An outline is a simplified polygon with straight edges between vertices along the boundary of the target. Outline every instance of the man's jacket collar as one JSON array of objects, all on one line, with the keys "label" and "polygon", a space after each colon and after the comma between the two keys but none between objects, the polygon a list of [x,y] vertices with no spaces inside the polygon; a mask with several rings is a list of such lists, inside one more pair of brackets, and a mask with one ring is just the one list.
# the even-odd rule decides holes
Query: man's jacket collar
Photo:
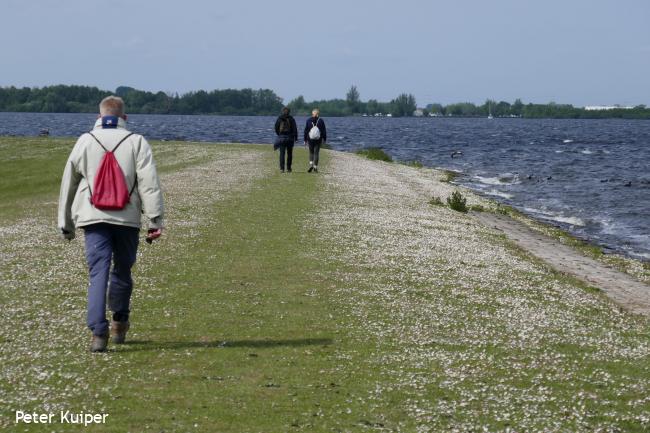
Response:
[{"label": "man's jacket collar", "polygon": [[[118,121],[117,128],[126,129],[127,123],[123,118],[118,118]],[[102,129],[102,119],[101,117],[96,120],[96,121],[94,125],[94,129]]]}]

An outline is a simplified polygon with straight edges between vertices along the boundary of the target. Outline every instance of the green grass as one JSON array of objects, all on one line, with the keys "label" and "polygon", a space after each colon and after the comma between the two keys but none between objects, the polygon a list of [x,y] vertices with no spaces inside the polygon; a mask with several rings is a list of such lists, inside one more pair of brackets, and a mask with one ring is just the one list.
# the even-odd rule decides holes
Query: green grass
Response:
[{"label": "green grass", "polygon": [[[496,329],[501,306],[492,297],[497,288],[478,286],[465,289],[485,295],[483,303],[468,304],[457,283],[468,284],[451,272],[441,275],[435,287],[413,275],[390,268],[365,268],[349,261],[328,258],[329,252],[359,247],[349,238],[319,238],[320,221],[314,211],[331,192],[324,177],[332,171],[329,151],[322,152],[321,175],[305,174],[307,161],[304,149],[295,150],[294,174],[279,174],[271,147],[153,142],[159,172],[169,175],[246,150],[256,152],[263,173],[245,188],[228,191],[217,199],[194,199],[191,206],[175,208],[175,219],[200,217],[200,226],[169,230],[161,241],[150,246],[142,243],[136,271],[130,342],[104,355],[85,354],[87,332],[83,326],[84,293],[61,287],[62,281],[45,278],[40,288],[28,272],[17,279],[22,287],[0,287],[0,306],[16,297],[24,303],[10,320],[31,325],[18,333],[40,332],[44,313],[46,325],[56,326],[58,314],[73,314],[79,327],[58,329],[72,343],[36,357],[34,363],[52,370],[67,369],[74,377],[53,382],[49,397],[73,410],[103,411],[110,414],[107,425],[90,427],[97,432],[260,432],[399,431],[448,431],[453,427],[489,425],[493,432],[516,426],[512,419],[525,419],[524,406],[551,415],[563,431],[586,431],[600,420],[611,422],[608,412],[644,411],[627,404],[645,399],[644,389],[633,382],[647,379],[648,365],[623,357],[596,362],[585,357],[595,348],[559,343],[552,337],[527,351],[498,342],[463,340],[470,327]],[[0,138],[0,190],[6,198],[0,210],[0,226],[8,226],[21,218],[38,215],[52,218],[63,165],[74,140]],[[415,304],[443,305],[447,313],[459,314],[456,327],[435,330],[439,339],[428,343],[448,364],[420,357],[417,363],[399,362],[399,354],[413,360],[425,347],[409,346],[402,336],[387,333],[380,339],[365,327],[395,319],[390,313],[400,305],[372,295],[375,287],[409,288],[405,296]],[[449,409],[430,422],[415,419],[408,410],[409,401],[449,404]],[[494,390],[498,398],[511,398],[511,417],[484,415],[494,400],[480,398],[484,389]],[[54,266],[68,265],[55,252],[45,252],[29,265],[43,276]],[[566,420],[577,391],[585,392],[585,425]],[[608,312],[599,310],[585,317],[585,333],[595,338],[608,327],[590,329],[589,323],[608,324]],[[630,318],[629,341],[647,345],[647,328]],[[80,255],[68,273],[76,286],[86,278]],[[56,425],[47,429],[37,425],[21,425],[19,431],[80,431]],[[540,284],[575,283],[572,279],[550,272]],[[638,422],[623,419],[617,424],[623,431],[644,431]],[[424,326],[438,319],[426,312],[424,317],[402,316],[405,325],[416,318]],[[17,392],[14,383],[0,382],[0,397]],[[89,389],[77,394],[74,376],[91,381]],[[41,410],[47,401],[26,401],[18,408]],[[403,382],[405,378],[430,377],[426,386]],[[0,407],[0,422],[12,416],[13,407]],[[538,404],[526,400],[547,393],[554,398]],[[12,358],[3,348],[9,334],[0,334],[0,355]],[[461,379],[447,374],[451,370],[467,375],[453,387],[446,382]],[[631,383],[624,388],[610,386],[614,379]],[[218,173],[211,173],[213,183],[223,182]],[[2,367],[20,368],[22,360]],[[356,308],[364,312],[362,317],[351,314]],[[534,294],[521,302],[537,302]],[[48,384],[33,380],[33,388]],[[46,300],[45,313],[38,299]],[[531,260],[520,251],[520,260]],[[83,343],[75,343],[82,332]]]},{"label": "green grass", "polygon": [[68,155],[75,143],[75,139],[31,138],[0,137],[0,160],[2,164],[2,174],[0,178],[0,219],[5,220],[24,216],[27,211],[34,206],[38,206],[39,202],[46,199],[52,199],[53,195],[57,193],[60,179]]},{"label": "green grass", "polygon": [[[314,416],[321,408],[344,403],[339,391],[356,392],[358,385],[332,371],[332,363],[345,341],[339,334],[340,317],[326,297],[328,282],[318,276],[323,264],[307,260],[303,255],[306,243],[302,236],[300,223],[313,202],[317,189],[317,177],[295,173],[291,176],[276,176],[258,183],[251,192],[216,203],[212,213],[213,220],[219,222],[205,227],[202,237],[194,243],[191,250],[179,251],[172,268],[156,268],[156,277],[165,287],[164,303],[140,306],[141,313],[136,313],[139,335],[143,335],[118,352],[136,365],[147,365],[120,390],[123,395],[112,411],[126,429],[136,429],[154,418],[158,427],[171,431],[186,427],[190,418],[200,425],[199,431],[280,431],[300,427],[309,429],[314,423]],[[136,407],[144,392],[150,404],[134,413],[126,408]],[[159,319],[170,310],[175,328],[171,329]],[[151,381],[152,376],[166,378],[162,381]],[[326,170],[327,160],[324,154],[322,166]],[[221,221],[228,221],[225,231]],[[172,365],[175,373],[169,374]]]},{"label": "green grass", "polygon": [[471,205],[469,208],[469,210],[476,212],[485,212],[486,210],[486,208],[482,205]]},{"label": "green grass", "polygon": [[[51,208],[51,202],[58,199],[60,182],[68,155],[76,142],[76,138],[59,138],[39,137],[35,138],[13,137],[0,137],[0,162],[2,170],[0,180],[0,221],[6,222],[29,216],[35,212],[41,212],[46,202]],[[163,173],[179,170],[201,162],[201,155],[180,160],[178,158],[184,148],[194,146],[186,143],[153,141],[152,145],[156,146],[156,161],[159,171]]]},{"label": "green grass", "polygon": [[441,182],[450,183],[454,181],[460,174],[457,172],[449,170],[442,170],[443,176],[440,180]]},{"label": "green grass", "polygon": [[412,160],[408,161],[405,161],[401,162],[402,164],[415,168],[422,168],[425,166],[418,160]]},{"label": "green grass", "polygon": [[[345,337],[349,322],[328,294],[336,282],[322,276],[335,266],[308,258],[322,247],[302,226],[318,199],[319,178],[296,170],[307,165],[305,151],[297,148],[293,174],[268,176],[256,182],[248,191],[225,198],[201,209],[211,222],[201,227],[201,236],[181,248],[164,240],[152,246],[141,245],[147,266],[134,268],[136,281],[130,342],[108,354],[91,357],[90,369],[94,363],[101,373],[94,377],[90,395],[100,394],[110,421],[106,426],[93,427],[95,431],[197,431],[201,432],[246,431],[320,431],[355,428],[365,423],[381,425],[378,414],[393,426],[405,417],[402,409],[391,400],[372,408],[356,397],[369,395],[381,378],[378,369],[356,370],[375,344],[371,340],[362,345]],[[21,161],[21,169],[14,172],[17,179],[2,179],[21,188],[6,205],[7,209],[27,209],[34,198],[46,197],[52,203],[57,193],[60,174],[71,140],[11,140],[0,155],[3,171],[21,146],[33,146],[42,157]],[[158,165],[162,173],[204,162],[204,158],[177,161],[186,143],[153,143]],[[129,365],[126,377],[112,393],[103,392],[116,384],[109,365],[112,357],[119,358],[120,365]],[[93,407],[92,400],[85,396],[66,399],[69,408]],[[255,145],[267,167],[274,166],[276,154]],[[137,281],[156,280],[155,289],[139,287]],[[44,402],[25,403],[24,409],[39,410]],[[327,171],[328,154],[322,153],[321,171]],[[66,354],[61,353],[53,362],[67,363]],[[26,431],[44,431],[33,424]],[[30,174],[38,168],[42,180]],[[11,221],[3,215],[3,224]],[[12,189],[7,183],[0,188]]]},{"label": "green grass", "polygon": [[377,160],[387,162],[393,162],[392,158],[382,149],[377,147],[370,147],[362,149],[355,152],[357,154],[365,157],[372,160]]}]

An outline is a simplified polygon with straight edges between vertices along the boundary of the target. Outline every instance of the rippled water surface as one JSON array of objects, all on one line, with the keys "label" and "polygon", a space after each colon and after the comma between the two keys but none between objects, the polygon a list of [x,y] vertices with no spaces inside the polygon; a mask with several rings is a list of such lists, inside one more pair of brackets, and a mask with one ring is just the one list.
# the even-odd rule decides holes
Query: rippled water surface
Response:
[{"label": "rippled water surface", "polygon": [[[418,160],[426,165],[456,170],[462,173],[458,182],[536,217],[562,226],[577,235],[640,258],[650,259],[650,121],[600,120],[458,119],[420,118],[358,118],[327,118],[329,143],[337,150],[350,150],[373,146],[381,147],[396,160]],[[274,117],[191,116],[131,115],[129,119],[130,129],[156,139],[256,143],[272,143]],[[48,129],[51,136],[76,136],[92,127],[95,116],[87,114],[56,114],[0,113],[0,135],[37,135],[40,129]],[[462,155],[451,157],[454,151],[461,151]],[[305,118],[297,118],[300,127]]]}]

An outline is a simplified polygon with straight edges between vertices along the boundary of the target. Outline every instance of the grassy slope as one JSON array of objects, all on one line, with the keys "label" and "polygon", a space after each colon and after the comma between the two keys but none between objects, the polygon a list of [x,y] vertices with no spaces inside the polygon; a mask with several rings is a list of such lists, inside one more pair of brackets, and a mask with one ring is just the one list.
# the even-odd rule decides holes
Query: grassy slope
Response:
[{"label": "grassy slope", "polygon": [[[135,286],[132,341],[111,353],[93,356],[62,350],[48,362],[90,372],[93,381],[85,393],[59,397],[61,383],[52,393],[74,411],[82,408],[110,413],[108,425],[91,428],[95,431],[205,431],[364,431],[368,429],[415,431],[417,422],[405,410],[413,389],[393,385],[400,380],[402,365],[377,362],[382,354],[401,349],[398,339],[375,340],[370,334],[364,339],[364,323],[354,318],[344,300],[330,295],[338,286],[350,284],[335,280],[337,275],[360,272],[354,265],[318,259],[319,253],[338,240],[321,241],[315,233],[319,222],[307,223],[322,194],[318,177],[299,172],[282,176],[275,171],[275,153],[251,146],[263,160],[263,175],[244,190],[226,195],[217,201],[199,202],[199,208],[184,211],[202,213],[205,221],[198,229],[200,236],[188,237],[182,231],[167,233],[168,239],[150,247],[144,244],[136,273]],[[45,214],[52,216],[59,178],[71,140],[0,139],[0,190],[6,198],[0,210],[2,226],[31,214],[34,203],[47,202]],[[495,390],[505,381],[513,389],[537,386],[532,379],[511,376],[510,368],[538,355],[495,347],[488,349],[489,355],[503,360],[503,368],[496,368],[490,376],[474,379]],[[204,156],[181,160],[176,157],[186,144],[156,143],[155,150],[162,173],[180,170],[205,162]],[[542,382],[565,401],[579,388],[616,401],[617,396],[608,394],[601,383],[573,384],[546,380]],[[646,377],[648,368],[620,359],[597,366],[615,377]],[[468,419],[460,406],[444,421],[451,425],[479,423],[503,430],[509,423],[506,419]],[[462,384],[454,391],[437,387],[421,390],[432,400],[455,401],[464,391]],[[567,363],[580,362],[579,348],[547,346],[542,350],[565,359]],[[600,410],[624,411],[625,401],[642,401],[643,396],[631,392],[605,410],[594,403],[589,409],[598,419]],[[390,282],[394,276],[388,270],[358,276],[361,286]],[[386,305],[366,301],[367,317],[386,316]],[[430,364],[413,373],[429,372],[445,380],[443,367]],[[556,414],[559,427],[563,424],[562,408],[550,403],[542,408]],[[414,296],[431,297],[427,288],[410,281]],[[73,339],[81,330],[85,349],[86,336],[81,315],[78,328],[65,330]],[[464,353],[470,346],[441,344],[440,350]],[[295,169],[306,166],[304,151],[297,150]],[[20,408],[42,409],[43,402],[25,402]],[[642,425],[622,423],[626,431],[642,431]],[[79,308],[83,307],[83,297],[77,296],[71,301]],[[467,369],[472,370],[478,358],[468,358]],[[0,391],[11,393],[11,385],[0,384]],[[34,424],[27,431],[50,431]],[[584,377],[596,366],[583,365]],[[328,153],[324,153],[322,166],[327,171]],[[0,289],[0,301],[12,295]],[[34,314],[34,305],[19,314]],[[632,412],[646,410],[636,402]],[[473,326],[480,324],[481,317],[471,318]],[[481,401],[471,401],[470,406],[481,407]],[[29,147],[29,160],[21,158]],[[12,416],[5,407],[2,416]]]}]

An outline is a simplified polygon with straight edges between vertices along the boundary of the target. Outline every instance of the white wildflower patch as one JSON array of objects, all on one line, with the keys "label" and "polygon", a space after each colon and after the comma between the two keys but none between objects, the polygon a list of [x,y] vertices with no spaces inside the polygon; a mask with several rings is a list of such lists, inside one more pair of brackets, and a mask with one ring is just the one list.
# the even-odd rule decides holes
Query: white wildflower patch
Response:
[{"label": "white wildflower patch", "polygon": [[[327,193],[307,221],[320,221],[316,232],[329,247],[318,253],[321,259],[338,263],[335,294],[345,315],[352,315],[360,326],[347,331],[360,341],[376,340],[377,348],[371,369],[381,369],[385,381],[367,397],[372,401],[397,390],[410,396],[402,405],[417,422],[418,431],[623,431],[622,426],[635,426],[636,430],[649,429],[650,407],[644,399],[650,391],[650,328],[647,319],[623,312],[603,296],[586,290],[579,282],[553,274],[549,268],[512,247],[501,234],[482,225],[471,216],[428,203],[433,195],[444,200],[455,188],[438,180],[441,176],[435,171],[369,161],[354,155],[332,152],[327,173],[320,184]],[[463,191],[469,205],[491,206],[469,192]],[[628,375],[621,372],[618,365],[647,366]]]}]

